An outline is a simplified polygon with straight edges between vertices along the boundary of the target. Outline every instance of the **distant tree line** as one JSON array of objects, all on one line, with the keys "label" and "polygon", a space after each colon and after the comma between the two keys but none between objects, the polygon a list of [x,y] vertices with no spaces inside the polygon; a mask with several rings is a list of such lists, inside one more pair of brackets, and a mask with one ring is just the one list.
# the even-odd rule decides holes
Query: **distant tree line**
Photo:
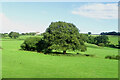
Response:
[{"label": "distant tree line", "polygon": [[15,39],[19,37],[21,35],[17,32],[10,31],[12,32],[8,33],[0,33],[0,37],[4,38],[7,37],[14,38]]},{"label": "distant tree line", "polygon": [[7,37],[14,38],[15,39],[19,37],[21,35],[30,35],[34,36],[36,33],[35,32],[23,33],[20,34],[19,32],[15,32],[11,31],[10,33],[0,33],[0,37],[4,38]]},{"label": "distant tree line", "polygon": [[2,38],[7,37],[8,37],[8,33],[0,33],[0,37],[4,37]]},{"label": "distant tree line", "polygon": [[19,37],[21,35],[17,32],[11,32],[7,35],[11,38],[14,38],[15,39]]},{"label": "distant tree line", "polygon": [[86,42],[88,43],[95,44],[99,46],[106,46],[110,43],[109,40],[108,36],[104,35],[94,36],[89,35],[91,36],[88,36],[88,38]]},{"label": "distant tree line", "polygon": [[37,33],[33,32],[28,32],[30,33],[21,33],[21,35],[35,35]]},{"label": "distant tree line", "polygon": [[94,44],[99,46],[103,46],[115,48],[120,48],[120,41],[118,41],[118,45],[112,44],[109,40],[108,36],[107,35],[103,35],[95,36],[87,35],[87,37],[86,42],[89,43]]},{"label": "distant tree line", "polygon": [[120,32],[116,32],[114,31],[112,32],[103,32],[99,34],[101,35],[120,35]]}]

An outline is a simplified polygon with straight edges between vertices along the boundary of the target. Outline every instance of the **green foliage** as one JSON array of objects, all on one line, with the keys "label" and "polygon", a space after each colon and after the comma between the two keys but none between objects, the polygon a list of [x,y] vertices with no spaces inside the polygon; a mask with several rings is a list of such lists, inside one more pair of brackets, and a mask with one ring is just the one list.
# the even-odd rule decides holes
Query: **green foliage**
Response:
[{"label": "green foliage", "polygon": [[95,44],[99,45],[97,44],[102,43],[104,43],[102,44],[107,45],[109,43],[109,39],[108,36],[104,35],[100,35],[102,36],[98,36],[94,38],[95,40]]},{"label": "green foliage", "polygon": [[42,39],[39,37],[30,37],[26,39],[25,40],[22,44],[21,47],[23,50],[33,51],[37,50],[37,46],[38,42]]},{"label": "green foliage", "polygon": [[88,34],[80,34],[80,39],[81,39],[85,42],[89,41],[88,40]]},{"label": "green foliage", "polygon": [[50,43],[51,46],[48,47],[48,49],[63,50],[65,52],[67,50],[78,50],[85,51],[86,49],[85,44],[84,46],[84,42],[81,38],[79,34],[79,31],[75,25],[71,23],[62,22],[58,21],[60,22],[52,22],[48,28],[47,28],[45,33],[42,35],[44,35],[44,39],[49,43]]},{"label": "green foliage", "polygon": [[21,35],[33,35],[33,36],[37,33],[33,32],[28,32],[30,33],[21,33]]},{"label": "green foliage", "polygon": [[10,32],[8,36],[11,38],[15,38],[15,39],[19,37],[19,33],[17,32]]},{"label": "green foliage", "polygon": [[113,59],[120,60],[120,55],[108,55],[110,56],[106,56],[105,59]]},{"label": "green foliage", "polygon": [[92,36],[88,36],[88,38],[87,42],[93,44],[95,43],[95,39],[94,38],[96,37]]},{"label": "green foliage", "polygon": [[47,52],[51,50],[49,49],[48,48],[49,44],[44,40],[40,37],[30,37],[26,39],[25,40],[21,45],[21,48],[24,50],[32,51],[43,52]]},{"label": "green foliage", "polygon": [[36,45],[37,47],[36,48],[37,52],[45,52],[43,53],[51,52],[53,50],[47,48],[51,45],[48,43],[43,39],[42,39],[40,40],[39,41]]},{"label": "green foliage", "polygon": [[3,37],[8,37],[8,34],[6,33],[0,33],[0,37],[5,38]]},{"label": "green foliage", "polygon": [[88,32],[88,35],[91,35],[91,32]]},{"label": "green foliage", "polygon": [[114,44],[111,44],[111,43],[107,45],[109,47],[114,48],[118,48],[120,47]]}]

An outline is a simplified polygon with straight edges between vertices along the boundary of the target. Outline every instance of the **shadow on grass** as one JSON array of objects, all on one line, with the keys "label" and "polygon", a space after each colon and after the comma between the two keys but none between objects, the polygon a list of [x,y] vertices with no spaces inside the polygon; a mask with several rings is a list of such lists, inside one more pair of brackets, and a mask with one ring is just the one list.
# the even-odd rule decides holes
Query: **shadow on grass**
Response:
[{"label": "shadow on grass", "polygon": [[[97,57],[95,55],[91,54],[87,54],[75,53],[77,54],[69,53],[63,54],[63,52],[46,52],[48,53],[34,51],[29,51],[32,52],[36,52],[42,54],[54,56],[77,56],[75,57],[79,56],[78,57],[82,56],[91,57]],[[27,51],[25,50],[19,49],[19,50],[23,51]]]},{"label": "shadow on grass", "polygon": [[91,54],[87,54],[75,53],[77,54],[69,53],[64,54],[61,52],[51,52],[49,53],[43,53],[45,54],[53,56],[79,56],[77,57],[84,56],[90,57],[94,57],[96,56]]}]

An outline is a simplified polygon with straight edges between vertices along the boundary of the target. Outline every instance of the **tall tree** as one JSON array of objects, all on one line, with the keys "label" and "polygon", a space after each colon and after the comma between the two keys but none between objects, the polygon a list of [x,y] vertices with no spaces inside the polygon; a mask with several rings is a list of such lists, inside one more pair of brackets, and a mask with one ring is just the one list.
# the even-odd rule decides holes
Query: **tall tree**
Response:
[{"label": "tall tree", "polygon": [[79,35],[79,31],[78,29],[74,24],[70,23],[63,22],[59,21],[60,22],[52,22],[48,28],[47,28],[45,33],[44,34],[44,39],[52,46],[47,47],[50,49],[61,50],[63,50],[63,53],[66,54],[66,51],[69,50],[77,50],[86,51],[86,45],[85,47],[84,42]]}]

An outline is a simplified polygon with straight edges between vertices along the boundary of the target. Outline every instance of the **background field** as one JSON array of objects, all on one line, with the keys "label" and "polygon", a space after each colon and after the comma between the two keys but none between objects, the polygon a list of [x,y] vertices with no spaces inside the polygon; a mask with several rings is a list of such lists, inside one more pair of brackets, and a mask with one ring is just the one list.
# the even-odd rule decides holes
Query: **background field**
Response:
[{"label": "background field", "polygon": [[[105,47],[99,47],[93,44],[90,44],[86,43],[86,44],[88,47],[86,52],[82,52],[76,51],[77,52],[70,51],[66,51],[68,52],[76,54],[78,52],[84,54],[93,54],[96,56],[94,57],[76,56],[55,56],[47,55],[40,53],[28,51],[24,51],[20,50],[20,46],[23,42],[26,37],[31,37],[29,36],[22,36],[18,39],[9,39],[11,38],[2,39],[2,64],[3,62],[2,67],[3,72],[2,74],[3,78],[117,78],[118,76],[118,61],[116,60],[105,59],[103,58],[107,55],[117,55],[118,53],[118,49]],[[117,37],[113,37],[109,36],[111,42],[115,44],[116,44],[117,39],[118,41]]]},{"label": "background field", "polygon": [[108,36],[110,41],[112,44],[116,44],[117,46],[118,42],[118,39],[120,42],[119,37],[120,36],[112,36],[110,35]]}]

